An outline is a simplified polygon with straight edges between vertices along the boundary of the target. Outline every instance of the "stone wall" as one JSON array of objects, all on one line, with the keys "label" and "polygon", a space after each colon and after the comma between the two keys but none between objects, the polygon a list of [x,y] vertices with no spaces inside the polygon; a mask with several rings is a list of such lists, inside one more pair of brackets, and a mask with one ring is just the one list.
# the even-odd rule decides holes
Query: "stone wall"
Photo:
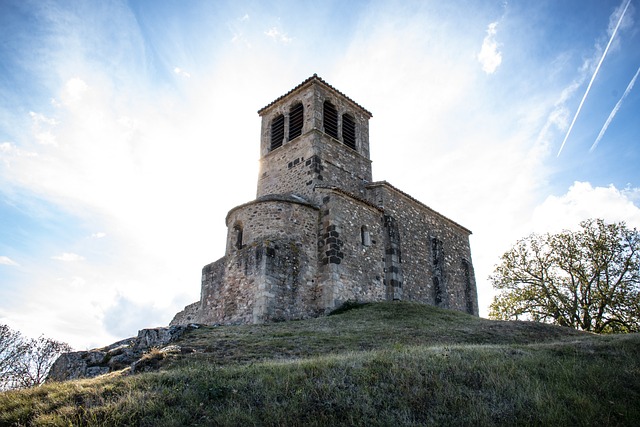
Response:
[{"label": "stone wall", "polygon": [[261,159],[257,193],[257,197],[274,194],[285,194],[294,193],[314,201],[313,189],[316,185],[335,186],[354,194],[364,197],[364,185],[372,180],[371,161],[354,150],[345,147],[342,143],[315,130],[301,136],[285,145],[270,152]]},{"label": "stone wall", "polygon": [[329,188],[316,188],[322,202],[318,233],[319,281],[322,287],[323,302],[325,309],[329,310],[340,305],[346,301],[384,301],[386,292],[384,284],[384,235],[381,211],[363,200],[351,196],[340,190]]},{"label": "stone wall", "polygon": [[403,299],[417,301],[468,312],[478,315],[476,286],[472,266],[469,242],[470,231],[445,217],[385,182],[371,184],[368,188],[372,201],[384,208],[386,214],[393,216],[397,223],[400,235],[403,281]]}]

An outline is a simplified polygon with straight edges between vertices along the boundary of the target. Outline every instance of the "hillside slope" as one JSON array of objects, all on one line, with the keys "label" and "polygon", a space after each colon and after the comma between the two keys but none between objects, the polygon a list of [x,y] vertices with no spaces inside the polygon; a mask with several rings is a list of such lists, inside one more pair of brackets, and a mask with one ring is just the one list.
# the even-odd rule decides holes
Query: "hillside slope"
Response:
[{"label": "hillside slope", "polygon": [[161,365],[160,371],[133,375],[115,373],[94,379],[48,384],[39,388],[0,394],[0,425],[436,425],[635,425],[640,417],[640,337],[636,335],[600,336],[558,327],[526,322],[495,322],[452,311],[410,303],[380,303],[354,307],[340,314],[316,319],[264,325],[205,327],[187,333],[177,343],[184,351],[172,353],[151,352],[147,357],[150,366]]}]

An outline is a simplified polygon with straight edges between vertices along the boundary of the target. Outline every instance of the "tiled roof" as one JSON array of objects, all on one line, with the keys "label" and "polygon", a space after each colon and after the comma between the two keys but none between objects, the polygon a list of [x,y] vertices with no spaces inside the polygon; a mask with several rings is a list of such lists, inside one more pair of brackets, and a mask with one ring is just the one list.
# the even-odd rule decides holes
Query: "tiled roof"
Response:
[{"label": "tiled roof", "polygon": [[308,78],[298,85],[283,95],[279,97],[264,107],[258,110],[258,114],[262,114],[265,110],[297,90],[313,81],[319,82],[325,86],[348,100],[360,108],[365,112],[371,117],[373,117],[371,113],[363,107],[344,94],[315,74]]}]

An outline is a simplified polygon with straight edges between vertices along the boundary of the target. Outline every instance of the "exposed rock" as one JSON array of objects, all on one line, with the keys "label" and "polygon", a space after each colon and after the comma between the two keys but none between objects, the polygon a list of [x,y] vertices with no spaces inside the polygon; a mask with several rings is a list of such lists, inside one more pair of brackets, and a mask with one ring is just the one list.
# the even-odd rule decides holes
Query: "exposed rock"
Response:
[{"label": "exposed rock", "polygon": [[173,326],[139,330],[138,336],[122,340],[102,348],[85,351],[70,352],[62,354],[52,366],[46,381],[63,381],[82,378],[89,378],[130,367],[132,372],[142,372],[157,369],[160,361],[170,354],[183,353],[193,351],[192,349],[184,349],[179,346],[169,344],[179,339],[185,332],[200,327],[194,324],[183,326]]}]

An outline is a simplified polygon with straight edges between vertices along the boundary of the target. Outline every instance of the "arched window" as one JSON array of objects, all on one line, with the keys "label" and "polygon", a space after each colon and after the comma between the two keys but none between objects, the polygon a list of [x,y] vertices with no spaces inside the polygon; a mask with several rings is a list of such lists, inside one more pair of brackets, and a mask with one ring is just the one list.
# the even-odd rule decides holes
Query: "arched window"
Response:
[{"label": "arched window", "polygon": [[338,118],[337,111],[334,105],[330,101],[325,101],[323,105],[323,110],[324,132],[328,135],[337,139],[338,137]]},{"label": "arched window", "polygon": [[352,116],[348,114],[344,114],[342,117],[342,131],[343,141],[346,146],[356,151],[356,141],[355,126],[355,122]]},{"label": "arched window", "polygon": [[277,115],[273,120],[271,124],[271,145],[270,149],[273,150],[282,146],[284,138],[284,115]]},{"label": "arched window", "polygon": [[370,234],[367,227],[362,225],[361,230],[361,241],[363,246],[370,246],[371,244],[371,239]]},{"label": "arched window", "polygon": [[235,245],[237,249],[242,249],[243,243],[243,229],[241,224],[237,224],[234,226],[234,230],[236,234],[236,240]]},{"label": "arched window", "polygon": [[304,109],[302,103],[298,103],[293,106],[290,111],[289,116],[289,136],[288,140],[290,141],[302,134],[303,122],[303,115]]}]

